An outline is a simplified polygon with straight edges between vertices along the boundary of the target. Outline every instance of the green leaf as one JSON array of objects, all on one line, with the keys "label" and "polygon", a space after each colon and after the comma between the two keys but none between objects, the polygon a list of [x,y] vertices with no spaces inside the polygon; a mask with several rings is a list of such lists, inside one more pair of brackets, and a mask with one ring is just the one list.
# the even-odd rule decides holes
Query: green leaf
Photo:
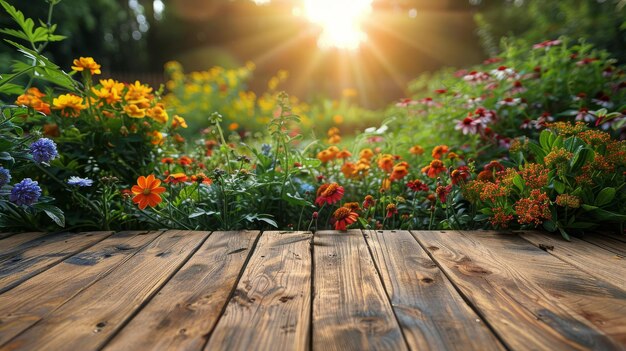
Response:
[{"label": "green leaf", "polygon": [[57,207],[50,204],[40,203],[35,205],[32,207],[40,211],[44,211],[48,217],[54,221],[58,226],[63,227],[65,226],[65,219],[63,211]]},{"label": "green leaf", "polygon": [[524,187],[524,182],[522,178],[519,174],[514,175],[516,176],[512,179],[514,185],[521,191],[523,191]]},{"label": "green leaf", "polygon": [[612,187],[606,187],[599,192],[597,196],[594,204],[599,207],[603,206],[611,202],[614,198],[616,193],[616,189]]},{"label": "green leaf", "polygon": [[543,150],[548,151],[551,149],[551,138],[552,134],[548,129],[544,130],[540,133],[539,141],[541,146]]},{"label": "green leaf", "polygon": [[589,212],[590,215],[596,219],[603,221],[618,222],[620,223],[626,221],[626,215],[622,214],[615,213],[610,211],[599,208],[597,206],[593,206],[584,204],[581,207]]},{"label": "green leaf", "polygon": [[565,190],[566,186],[565,184],[557,180],[553,180],[554,188],[557,192],[559,194],[563,194]]},{"label": "green leaf", "polygon": [[572,170],[576,171],[586,163],[592,160],[595,154],[594,151],[588,148],[580,148],[580,149],[576,151],[570,163],[571,167]]},{"label": "green leaf", "polygon": [[549,220],[544,222],[543,223],[543,228],[550,232],[554,232],[557,230],[557,226],[555,222],[551,220]]}]

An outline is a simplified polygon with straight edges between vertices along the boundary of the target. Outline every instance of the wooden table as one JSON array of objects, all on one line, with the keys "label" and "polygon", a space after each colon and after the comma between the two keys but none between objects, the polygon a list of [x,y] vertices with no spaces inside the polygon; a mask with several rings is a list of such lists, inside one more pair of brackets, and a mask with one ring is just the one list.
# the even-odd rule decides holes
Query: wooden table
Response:
[{"label": "wooden table", "polygon": [[310,350],[626,350],[626,239],[615,236],[592,236],[567,242],[557,237],[533,232],[514,233],[439,231],[321,231],[314,234],[307,232],[212,232],[170,231],[62,233],[24,233],[2,236],[0,243],[0,350],[9,350]]}]

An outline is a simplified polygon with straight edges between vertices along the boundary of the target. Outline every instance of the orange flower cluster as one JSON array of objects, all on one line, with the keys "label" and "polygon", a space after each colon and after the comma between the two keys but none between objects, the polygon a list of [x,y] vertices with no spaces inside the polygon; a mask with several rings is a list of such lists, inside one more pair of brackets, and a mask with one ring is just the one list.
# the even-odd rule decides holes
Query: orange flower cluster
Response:
[{"label": "orange flower cluster", "polygon": [[552,218],[549,206],[550,205],[550,201],[547,195],[539,190],[532,190],[529,198],[522,198],[515,203],[514,208],[520,224],[530,224],[539,225],[545,220],[549,220]]},{"label": "orange flower cluster", "polygon": [[327,133],[328,137],[328,143],[331,144],[338,144],[341,140],[340,132],[338,128],[336,127],[331,127],[328,131]]},{"label": "orange flower cluster", "polygon": [[15,102],[17,105],[24,106],[31,108],[48,116],[51,113],[50,104],[47,103],[42,99],[47,96],[39,90],[39,89],[35,87],[31,87],[23,94],[18,97]]}]

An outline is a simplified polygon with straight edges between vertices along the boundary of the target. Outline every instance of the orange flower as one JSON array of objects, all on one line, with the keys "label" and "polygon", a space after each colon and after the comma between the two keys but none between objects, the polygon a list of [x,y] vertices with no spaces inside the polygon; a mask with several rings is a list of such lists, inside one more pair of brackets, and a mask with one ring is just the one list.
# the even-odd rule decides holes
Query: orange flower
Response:
[{"label": "orange flower", "polygon": [[212,183],[212,179],[208,177],[203,173],[199,173],[191,176],[191,180],[198,183],[202,183],[206,185],[211,185]]},{"label": "orange flower", "polygon": [[332,160],[333,158],[333,156],[331,152],[327,150],[322,150],[317,154],[317,158],[323,163],[326,163]]},{"label": "orange flower", "polygon": [[346,178],[350,178],[354,176],[356,174],[357,170],[356,165],[350,162],[347,162],[343,164],[341,168],[341,172],[343,173]]},{"label": "orange flower", "polygon": [[446,167],[444,166],[443,162],[437,159],[431,161],[430,165],[423,168],[422,167],[422,172],[427,174],[427,176],[431,178],[435,178],[438,174],[446,171]]},{"label": "orange flower", "polygon": [[394,166],[392,172],[390,176],[390,180],[399,180],[403,178],[408,175],[408,165],[406,162],[402,162]]},{"label": "orange flower", "polygon": [[359,158],[364,159],[371,160],[371,159],[374,155],[373,151],[371,149],[367,148],[362,150],[361,151],[359,154]]},{"label": "orange flower", "polygon": [[166,183],[170,183],[173,185],[175,185],[187,181],[188,177],[183,173],[174,173],[170,175],[168,175],[168,176],[165,180]]},{"label": "orange flower", "polygon": [[138,107],[138,106],[134,104],[131,104],[124,107],[124,110],[127,115],[132,118],[143,118],[147,115],[145,109],[142,109]]},{"label": "orange flower", "polygon": [[163,134],[156,130],[149,132],[147,134],[151,139],[151,143],[154,145],[158,145],[162,143],[164,138]]},{"label": "orange flower", "polygon": [[447,153],[448,153],[449,149],[448,146],[444,145],[439,145],[435,147],[432,152],[432,157],[436,159],[441,159],[444,154]]},{"label": "orange flower", "polygon": [[336,134],[328,138],[328,143],[331,144],[337,144],[341,142],[341,136],[338,134]]},{"label": "orange flower", "polygon": [[410,153],[416,155],[421,155],[424,153],[424,149],[421,146],[417,145],[413,145],[409,150]]},{"label": "orange flower", "polygon": [[228,129],[231,131],[237,131],[235,130],[239,129],[239,124],[235,122],[231,123],[228,127]]},{"label": "orange flower", "polygon": [[183,156],[179,158],[178,163],[182,166],[187,166],[191,165],[193,161],[190,157],[186,156]]},{"label": "orange flower", "polygon": [[172,128],[182,127],[183,128],[188,128],[188,126],[184,118],[174,114],[172,124]]},{"label": "orange flower", "polygon": [[26,93],[19,96],[15,102],[17,105],[21,105],[29,107],[39,112],[49,115],[51,111],[50,110],[50,105],[42,100],[40,99],[46,96],[36,87],[32,87],[28,89]]},{"label": "orange flower", "polygon": [[72,69],[77,72],[88,71],[93,75],[101,74],[101,65],[97,64],[92,57],[81,57],[78,59],[74,59]]},{"label": "orange flower", "polygon": [[174,162],[173,158],[169,157],[165,157],[161,159],[161,163],[168,164],[173,164]]},{"label": "orange flower", "polygon": [[338,135],[340,132],[338,128],[336,127],[330,127],[327,133],[328,137],[332,137],[334,135]]},{"label": "orange flower", "polygon": [[348,150],[344,149],[336,154],[336,157],[340,159],[343,159],[351,157],[352,155]]},{"label": "orange flower", "polygon": [[159,194],[165,192],[165,188],[160,186],[161,181],[155,178],[152,174],[147,177],[141,175],[137,180],[137,185],[134,185],[131,189],[132,193],[135,195],[132,200],[134,203],[138,204],[139,208],[143,210],[148,206],[153,207],[157,206],[162,200],[161,196]]},{"label": "orange flower", "polygon": [[163,124],[167,122],[169,118],[167,111],[165,109],[163,104],[159,103],[157,105],[152,108],[147,109],[145,113],[147,116],[153,119],[158,122]]},{"label": "orange flower", "polygon": [[388,173],[391,173],[392,170],[394,165],[394,158],[393,156],[389,154],[385,154],[380,157],[377,162],[379,167],[383,170]]},{"label": "orange flower", "polygon": [[339,201],[343,196],[344,192],[344,188],[336,183],[331,183],[327,184],[323,184],[318,188],[317,193],[317,197],[315,203],[321,206],[325,203],[331,205]]},{"label": "orange flower", "polygon": [[343,231],[347,230],[347,226],[352,224],[356,222],[359,216],[357,213],[346,207],[339,207],[333,214],[333,218],[335,221],[335,230],[339,230]]},{"label": "orange flower", "polygon": [[366,195],[364,199],[363,206],[364,209],[366,209],[370,207],[375,205],[376,200],[370,195]]}]

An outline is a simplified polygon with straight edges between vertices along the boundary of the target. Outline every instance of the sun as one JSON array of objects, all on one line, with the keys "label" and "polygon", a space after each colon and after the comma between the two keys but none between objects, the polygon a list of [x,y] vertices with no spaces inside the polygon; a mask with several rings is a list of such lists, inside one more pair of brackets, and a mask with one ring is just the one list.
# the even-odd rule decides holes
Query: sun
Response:
[{"label": "sun", "polygon": [[308,20],[320,26],[322,31],[318,40],[318,46],[322,48],[357,49],[363,42],[367,40],[367,35],[363,32],[362,27],[363,22],[372,11],[372,0],[304,0],[304,14]]}]

